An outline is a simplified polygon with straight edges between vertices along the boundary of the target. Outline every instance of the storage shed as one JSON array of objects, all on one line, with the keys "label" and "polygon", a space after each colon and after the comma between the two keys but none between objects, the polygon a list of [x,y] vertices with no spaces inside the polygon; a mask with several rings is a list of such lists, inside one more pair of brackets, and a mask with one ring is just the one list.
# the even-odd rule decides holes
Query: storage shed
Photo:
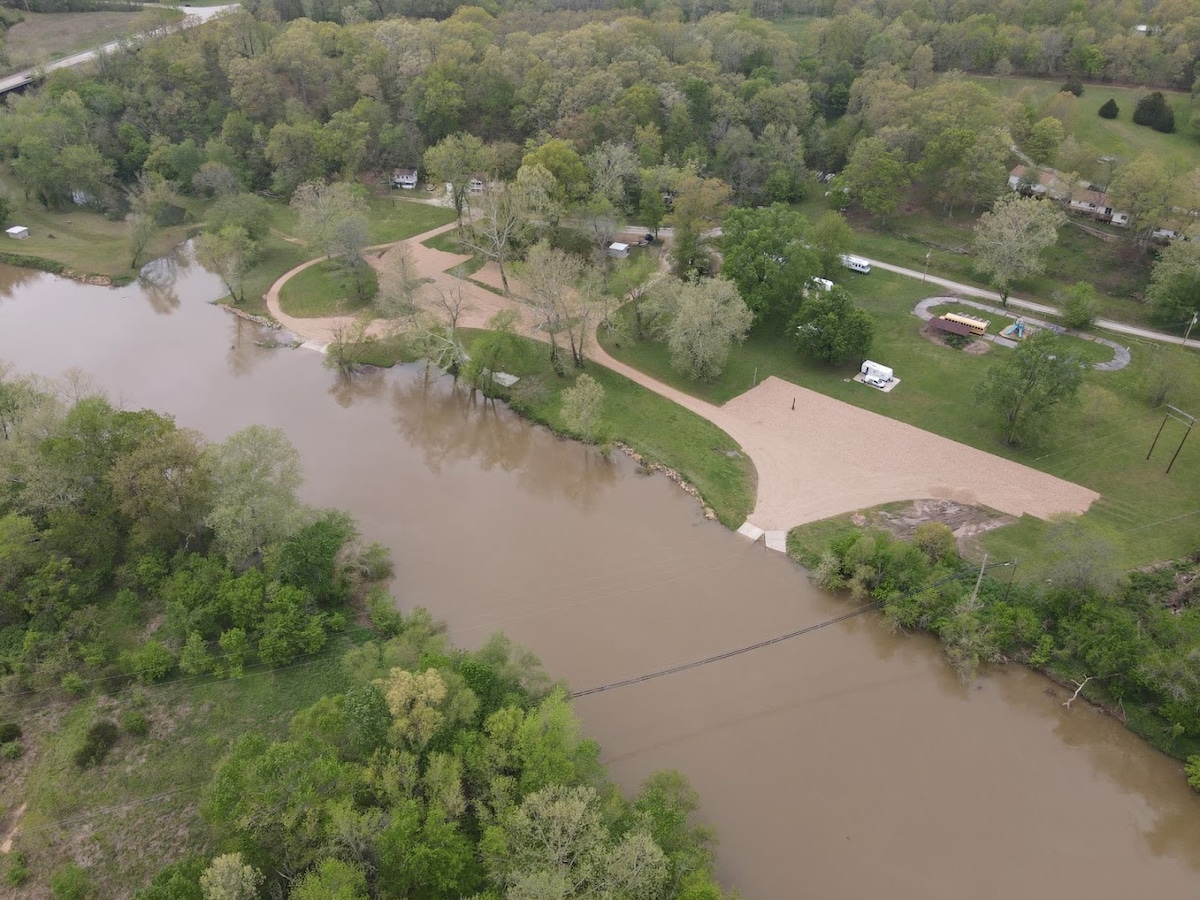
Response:
[{"label": "storage shed", "polygon": [[6,232],[9,238],[21,240],[25,239],[29,237],[29,227],[16,225],[7,229]]},{"label": "storage shed", "polygon": [[608,255],[613,258],[622,259],[627,258],[629,254],[629,244],[620,242],[613,242],[608,249]]}]

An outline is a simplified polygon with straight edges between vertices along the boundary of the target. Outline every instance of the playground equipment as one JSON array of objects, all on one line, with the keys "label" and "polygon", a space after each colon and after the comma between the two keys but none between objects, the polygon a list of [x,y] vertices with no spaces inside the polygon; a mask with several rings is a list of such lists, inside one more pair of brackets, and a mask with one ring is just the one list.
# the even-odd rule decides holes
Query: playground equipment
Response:
[{"label": "playground equipment", "polygon": [[1001,331],[1000,336],[1011,339],[1020,340],[1032,334],[1033,329],[1027,327],[1023,319],[1018,319],[1012,323]]}]

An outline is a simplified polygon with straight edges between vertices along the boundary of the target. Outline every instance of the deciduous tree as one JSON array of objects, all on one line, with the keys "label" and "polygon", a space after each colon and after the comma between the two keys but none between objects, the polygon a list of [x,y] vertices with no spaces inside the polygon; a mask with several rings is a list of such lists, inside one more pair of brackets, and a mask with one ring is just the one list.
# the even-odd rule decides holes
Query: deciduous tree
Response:
[{"label": "deciduous tree", "polygon": [[1010,194],[996,203],[991,210],[983,215],[976,226],[974,243],[979,268],[986,273],[998,291],[1005,307],[1013,282],[1040,273],[1045,267],[1043,252],[1057,242],[1059,228],[1065,221],[1065,215],[1058,206],[1033,198]]},{"label": "deciduous tree", "polygon": [[978,402],[994,409],[1002,422],[1002,440],[1008,444],[1028,444],[1049,425],[1051,414],[1057,406],[1075,401],[1082,381],[1082,365],[1076,356],[1066,352],[1060,341],[1050,332],[1042,331],[1025,340],[1003,360],[991,368],[977,389]]},{"label": "deciduous tree", "polygon": [[673,368],[697,380],[713,380],[723,372],[732,345],[743,342],[753,321],[753,315],[732,282],[722,279],[704,279],[693,282],[665,279],[656,283],[643,302],[649,306],[647,317],[656,319],[653,332],[666,340]]},{"label": "deciduous tree", "polygon": [[486,156],[482,139],[468,133],[462,132],[446,137],[425,152],[424,163],[428,179],[449,184],[454,205],[458,218],[462,220],[470,179],[482,174],[485,167]]},{"label": "deciduous tree", "polygon": [[206,232],[197,237],[194,244],[197,257],[204,266],[216,273],[235,304],[244,303],[244,277],[258,259],[258,245],[243,226],[229,225],[215,232]]},{"label": "deciduous tree", "polygon": [[870,314],[854,305],[845,291],[835,286],[831,291],[812,291],[789,324],[788,329],[801,352],[828,363],[835,364],[851,360],[860,361],[867,357],[875,332],[875,323]]}]

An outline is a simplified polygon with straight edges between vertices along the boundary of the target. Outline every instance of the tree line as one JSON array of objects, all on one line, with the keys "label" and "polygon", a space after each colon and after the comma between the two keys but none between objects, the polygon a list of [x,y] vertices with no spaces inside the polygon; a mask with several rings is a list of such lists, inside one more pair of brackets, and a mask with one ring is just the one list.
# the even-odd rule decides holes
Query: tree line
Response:
[{"label": "tree line", "polygon": [[880,600],[885,615],[896,627],[924,629],[940,637],[949,659],[967,679],[982,665],[1021,662],[1046,671],[1085,696],[1109,709],[1151,744],[1181,759],[1190,755],[1194,769],[1200,770],[1200,684],[1196,677],[1195,654],[1200,642],[1200,608],[1196,594],[1196,561],[1189,559],[1126,573],[1114,567],[1112,545],[1079,520],[1066,517],[1050,523],[1044,541],[1055,549],[1046,570],[1035,580],[1012,581],[1012,572],[992,569],[974,591],[978,568],[959,559],[951,529],[939,523],[920,524],[911,538],[898,538],[882,530],[849,530],[838,536],[811,562],[821,585]]}]

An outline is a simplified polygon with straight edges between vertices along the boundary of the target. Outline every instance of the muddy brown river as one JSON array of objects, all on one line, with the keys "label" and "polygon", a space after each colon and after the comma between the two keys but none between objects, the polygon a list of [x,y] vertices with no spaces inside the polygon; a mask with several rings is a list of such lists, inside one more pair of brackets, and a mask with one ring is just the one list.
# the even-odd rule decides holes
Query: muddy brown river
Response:
[{"label": "muddy brown river", "polygon": [[[396,561],[395,592],[403,606],[423,604],[448,621],[456,641],[472,645],[499,628],[536,650],[551,673],[582,689],[706,656],[814,623],[846,610],[845,602],[814,589],[798,566],[703,519],[695,502],[661,477],[642,477],[626,459],[604,460],[498,409],[472,402],[448,380],[411,367],[342,382],[312,351],[260,349],[261,330],[205,303],[222,292],[213,276],[182,264],[165,266],[156,288],[101,289],[0,266],[0,356],[25,371],[54,377],[75,366],[128,407],[160,409],[217,440],[255,421],[284,429],[303,456],[306,500],[352,511],[366,537],[389,545]],[[1004,898],[1185,898],[1200,895],[1200,799],[1187,789],[1179,764],[1154,752],[1114,721],[1079,704],[1066,711],[1062,691],[1016,666],[961,685],[928,638],[892,634],[878,617],[867,616],[713,665],[577,701],[586,729],[600,740],[612,774],[629,789],[656,768],[680,768],[702,794],[704,819],[718,828],[721,878],[749,900]]]}]

